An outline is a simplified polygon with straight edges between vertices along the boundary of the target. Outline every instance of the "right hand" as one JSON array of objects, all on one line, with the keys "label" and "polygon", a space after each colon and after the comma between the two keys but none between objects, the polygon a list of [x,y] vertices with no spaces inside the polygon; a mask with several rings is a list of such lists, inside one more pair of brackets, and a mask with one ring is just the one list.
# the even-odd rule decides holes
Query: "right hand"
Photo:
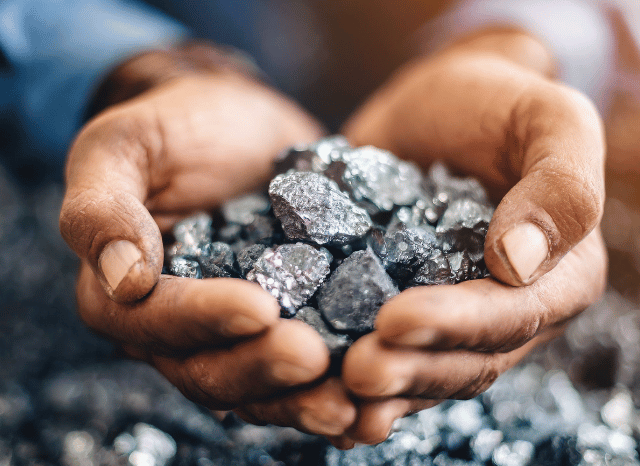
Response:
[{"label": "right hand", "polygon": [[[176,220],[196,211],[213,209],[227,199],[251,189],[268,180],[273,158],[283,149],[294,144],[311,142],[322,135],[322,129],[302,110],[280,94],[234,71],[192,73],[172,80],[123,103],[109,108],[86,125],[71,148],[66,169],[67,188],[60,219],[62,235],[82,261],[77,290],[79,314],[89,327],[119,343],[129,355],[148,361],[191,399],[211,409],[224,410],[295,391],[292,387],[311,384],[322,376],[329,366],[329,353],[317,332],[300,322],[279,319],[279,307],[273,297],[256,284],[236,279],[215,279],[195,280],[161,275],[163,248],[161,233],[169,230]],[[324,412],[324,406],[313,404],[314,412]]]}]

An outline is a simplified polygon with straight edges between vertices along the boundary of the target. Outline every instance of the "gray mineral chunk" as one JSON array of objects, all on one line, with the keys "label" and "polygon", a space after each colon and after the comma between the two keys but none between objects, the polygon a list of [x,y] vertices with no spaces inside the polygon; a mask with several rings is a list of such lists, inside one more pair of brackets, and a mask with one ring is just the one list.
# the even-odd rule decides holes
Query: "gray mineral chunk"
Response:
[{"label": "gray mineral chunk", "polygon": [[253,193],[229,200],[222,207],[222,214],[226,223],[233,223],[247,226],[252,223],[256,215],[260,214],[264,214],[268,212],[270,208],[269,200],[267,196],[260,194]]},{"label": "gray mineral chunk", "polygon": [[234,254],[230,246],[223,242],[213,242],[202,248],[202,253],[197,259],[202,271],[203,278],[230,277],[236,277],[239,275],[235,267],[235,259]]},{"label": "gray mineral chunk", "polygon": [[329,163],[332,159],[332,154],[337,151],[348,149],[351,147],[349,143],[345,137],[340,135],[336,135],[321,139],[315,143],[309,146],[309,149],[313,151],[319,155],[325,163]]},{"label": "gray mineral chunk", "polygon": [[478,260],[481,256],[484,246],[484,241],[490,220],[493,214],[493,209],[469,199],[460,199],[451,203],[440,220],[436,228],[436,232],[441,236],[444,250],[457,252],[466,250],[473,256],[474,260]]},{"label": "gray mineral chunk", "polygon": [[331,355],[338,358],[344,354],[353,341],[349,336],[342,334],[337,334],[331,330],[323,319],[321,313],[313,307],[304,307],[298,311],[295,318],[309,325],[319,333],[329,350]]},{"label": "gray mineral chunk", "polygon": [[384,237],[384,246],[381,252],[376,251],[382,260],[383,265],[388,274],[399,282],[403,284],[412,277],[425,262],[438,248],[439,244],[436,238],[435,231],[432,227],[427,226],[419,227],[407,227],[401,223],[388,230]]},{"label": "gray mineral chunk", "polygon": [[434,202],[445,206],[454,201],[460,199],[469,199],[481,204],[489,205],[487,193],[478,180],[470,177],[464,178],[454,177],[443,163],[438,161],[433,163],[430,168],[427,176],[424,180],[423,187],[432,195]]},{"label": "gray mineral chunk", "polygon": [[213,232],[211,216],[205,213],[200,213],[184,219],[176,224],[173,229],[173,233],[176,240],[175,245],[169,249],[169,255],[174,256],[197,256],[201,253],[202,247],[211,242]]},{"label": "gray mineral chunk", "polygon": [[377,312],[384,302],[399,293],[398,289],[383,267],[380,261],[370,248],[363,251],[357,251],[345,259],[337,269],[333,272],[328,281],[320,291],[318,299],[319,308],[328,323],[338,332],[359,333],[365,333],[373,330],[373,325]]},{"label": "gray mineral chunk", "polygon": [[205,213],[200,213],[184,219],[176,224],[173,229],[173,233],[176,241],[188,245],[196,245],[205,242],[210,242],[213,233],[211,216]]},{"label": "gray mineral chunk", "polygon": [[370,214],[391,211],[395,206],[412,205],[422,194],[422,176],[419,170],[414,164],[402,161],[389,152],[369,146],[342,152],[340,158],[345,165],[342,175],[342,181],[348,187],[352,197],[355,201],[366,207]]},{"label": "gray mineral chunk", "polygon": [[242,235],[249,243],[257,243],[264,244],[268,246],[284,242],[284,233],[279,221],[271,215],[256,215],[251,223],[244,227]]},{"label": "gray mineral chunk", "polygon": [[322,139],[313,144],[306,146],[296,146],[282,153],[275,161],[275,173],[284,173],[292,169],[298,171],[306,171],[320,173],[327,168],[331,161],[331,153],[337,149],[344,149],[350,147],[348,142],[343,136],[334,136]]},{"label": "gray mineral chunk", "polygon": [[200,266],[198,262],[194,260],[183,257],[177,256],[170,259],[170,273],[176,276],[190,278],[194,278],[198,279],[202,278],[202,274]]},{"label": "gray mineral chunk", "polygon": [[229,244],[239,240],[242,236],[243,232],[243,226],[238,224],[227,224],[221,227],[218,231],[218,239]]},{"label": "gray mineral chunk", "polygon": [[270,182],[269,193],[276,217],[282,222],[282,227],[287,238],[291,240],[306,240],[322,245],[328,244],[341,245],[349,243],[363,237],[372,225],[371,219],[365,210],[354,204],[347,195],[341,192],[336,183],[319,174],[307,172],[291,172],[277,177]]},{"label": "gray mineral chunk", "polygon": [[481,277],[481,272],[476,264],[471,259],[467,251],[458,252],[446,254],[448,260],[451,268],[451,273],[454,280],[457,283],[468,280],[472,280]]},{"label": "gray mineral chunk", "polygon": [[279,302],[283,310],[283,314],[291,316],[308,301],[324,281],[330,271],[330,262],[326,253],[307,244],[295,243],[266,249],[255,263],[253,268],[247,275],[247,280],[256,282],[273,295]]},{"label": "gray mineral chunk", "polygon": [[492,208],[469,199],[459,199],[450,204],[440,220],[436,229],[438,233],[454,230],[468,229],[480,234],[486,235],[488,226],[493,214]]},{"label": "gray mineral chunk", "polygon": [[237,260],[240,270],[241,276],[244,278],[253,267],[255,263],[267,248],[265,245],[259,244],[255,244],[244,248],[238,253]]},{"label": "gray mineral chunk", "polygon": [[440,251],[435,251],[420,268],[409,282],[408,286],[432,285],[449,284],[454,284],[455,282],[447,256]]},{"label": "gray mineral chunk", "polygon": [[296,148],[294,147],[282,154],[283,155],[274,161],[274,171],[279,174],[288,172],[290,170],[311,172],[322,173],[328,166],[317,153],[307,148]]}]

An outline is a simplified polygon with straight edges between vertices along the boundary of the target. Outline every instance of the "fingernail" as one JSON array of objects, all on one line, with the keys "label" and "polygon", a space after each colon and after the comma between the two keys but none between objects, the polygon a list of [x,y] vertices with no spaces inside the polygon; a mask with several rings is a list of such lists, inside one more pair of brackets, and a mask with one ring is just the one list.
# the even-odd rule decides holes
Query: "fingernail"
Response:
[{"label": "fingernail", "polygon": [[271,373],[274,379],[283,384],[288,385],[293,385],[308,382],[312,380],[316,377],[316,374],[307,368],[284,361],[275,361],[271,368]]},{"label": "fingernail", "polygon": [[428,328],[417,328],[392,338],[393,342],[400,345],[426,347],[424,346],[429,346],[436,342],[439,333],[436,330]]},{"label": "fingernail", "polygon": [[265,324],[247,316],[241,314],[237,314],[232,316],[226,325],[226,330],[228,334],[232,336],[237,335],[250,335],[258,333],[266,328]]},{"label": "fingernail", "polygon": [[300,414],[300,422],[310,431],[315,434],[336,436],[344,434],[344,429],[340,426],[334,425],[326,422],[320,419],[312,412],[308,410],[303,410]]},{"label": "fingernail", "polygon": [[106,246],[100,256],[98,264],[111,289],[115,291],[135,263],[140,260],[142,254],[138,248],[132,243],[126,240],[118,240],[110,243]]},{"label": "fingernail", "polygon": [[504,234],[501,239],[503,249],[512,268],[522,282],[527,282],[540,266],[546,259],[549,253],[549,249],[547,237],[540,228],[530,223],[524,223],[516,226]]}]

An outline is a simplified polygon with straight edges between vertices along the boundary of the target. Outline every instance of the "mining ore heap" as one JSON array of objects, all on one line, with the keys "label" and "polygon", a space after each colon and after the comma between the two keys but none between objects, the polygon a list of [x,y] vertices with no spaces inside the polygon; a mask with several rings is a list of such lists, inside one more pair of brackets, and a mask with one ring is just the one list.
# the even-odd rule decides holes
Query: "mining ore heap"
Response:
[{"label": "mining ore heap", "polygon": [[456,178],[440,163],[433,164],[426,176],[413,164],[399,159],[390,152],[370,146],[352,148],[342,136],[334,136],[305,147],[292,147],[275,162],[276,175],[270,182],[267,193],[252,193],[229,201],[214,215],[202,213],[179,222],[174,229],[175,243],[167,249],[165,271],[176,276],[195,278],[228,277],[242,278],[258,283],[279,301],[282,317],[300,319],[319,331],[333,356],[340,356],[357,337],[373,330],[376,314],[382,304],[406,288],[424,285],[450,284],[488,276],[483,257],[484,238],[494,209],[478,181],[472,178]]}]

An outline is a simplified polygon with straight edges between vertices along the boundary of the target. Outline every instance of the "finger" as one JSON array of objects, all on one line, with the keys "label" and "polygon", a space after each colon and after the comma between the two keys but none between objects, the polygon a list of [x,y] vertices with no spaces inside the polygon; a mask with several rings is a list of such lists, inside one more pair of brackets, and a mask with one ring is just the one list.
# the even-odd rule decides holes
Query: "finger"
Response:
[{"label": "finger", "polygon": [[184,359],[152,355],[151,362],[169,381],[175,385],[190,399],[208,408],[217,410],[230,409],[283,393],[295,386],[307,384],[321,377],[329,367],[329,353],[320,336],[312,329],[300,322],[291,320],[281,320],[278,324],[272,327],[263,335],[224,349],[204,351]]},{"label": "finger", "polygon": [[312,434],[330,436],[341,436],[356,419],[356,409],[354,404],[350,399],[342,382],[337,378],[333,377],[326,380],[319,385],[279,399],[245,405],[234,411],[239,414],[245,419],[251,419],[252,423],[269,424],[292,427],[304,432]]},{"label": "finger", "polygon": [[346,354],[343,366],[343,375],[346,386],[358,396],[369,398],[397,396],[412,397],[420,397],[430,399],[466,399],[475,397],[487,389],[501,373],[514,365],[545,337],[549,338],[560,333],[550,329],[546,335],[536,338],[525,345],[509,353],[480,353],[463,350],[447,351],[430,351],[386,346],[378,337],[375,332],[358,339]]},{"label": "finger", "polygon": [[227,344],[244,337],[261,333],[279,321],[280,308],[275,299],[258,285],[243,280],[222,278],[197,280],[162,275],[154,292],[143,300],[129,304],[120,304],[108,299],[89,266],[85,262],[81,268],[77,286],[78,312],[85,323],[97,332],[118,341],[164,353],[191,351],[200,347],[213,347]]},{"label": "finger", "polygon": [[555,269],[530,286],[514,288],[491,279],[474,280],[452,285],[412,288],[401,293],[382,306],[376,319],[376,329],[381,339],[391,344],[443,349],[460,348],[476,351],[494,351],[507,352],[524,344],[544,328],[562,323],[576,315],[597,299],[604,290],[606,271],[606,259],[600,234],[597,229],[560,262]]},{"label": "finger", "polygon": [[349,429],[346,435],[348,439],[354,442],[364,444],[374,445],[382,442],[388,438],[392,431],[394,422],[399,419],[422,410],[434,407],[442,401],[438,400],[430,400],[411,398],[391,398],[391,399],[376,401],[362,401],[358,406],[358,416],[356,421]]},{"label": "finger", "polygon": [[108,295],[118,302],[132,302],[148,294],[157,281],[161,272],[163,257],[162,242],[159,230],[143,203],[146,197],[149,183],[149,162],[159,150],[160,138],[152,121],[142,117],[127,115],[112,111],[99,117],[88,125],[78,137],[70,151],[66,171],[67,188],[60,217],[60,226],[63,237],[69,245],[79,256],[90,264]]},{"label": "finger", "polygon": [[485,242],[485,261],[493,276],[512,285],[530,284],[557,265],[561,258],[595,228],[602,216],[604,200],[604,136],[602,124],[594,107],[585,97],[575,91],[556,85],[544,83],[537,86],[522,95],[514,109],[511,131],[517,142],[517,149],[512,155],[512,165],[519,168],[522,178],[504,197],[494,213]]}]

